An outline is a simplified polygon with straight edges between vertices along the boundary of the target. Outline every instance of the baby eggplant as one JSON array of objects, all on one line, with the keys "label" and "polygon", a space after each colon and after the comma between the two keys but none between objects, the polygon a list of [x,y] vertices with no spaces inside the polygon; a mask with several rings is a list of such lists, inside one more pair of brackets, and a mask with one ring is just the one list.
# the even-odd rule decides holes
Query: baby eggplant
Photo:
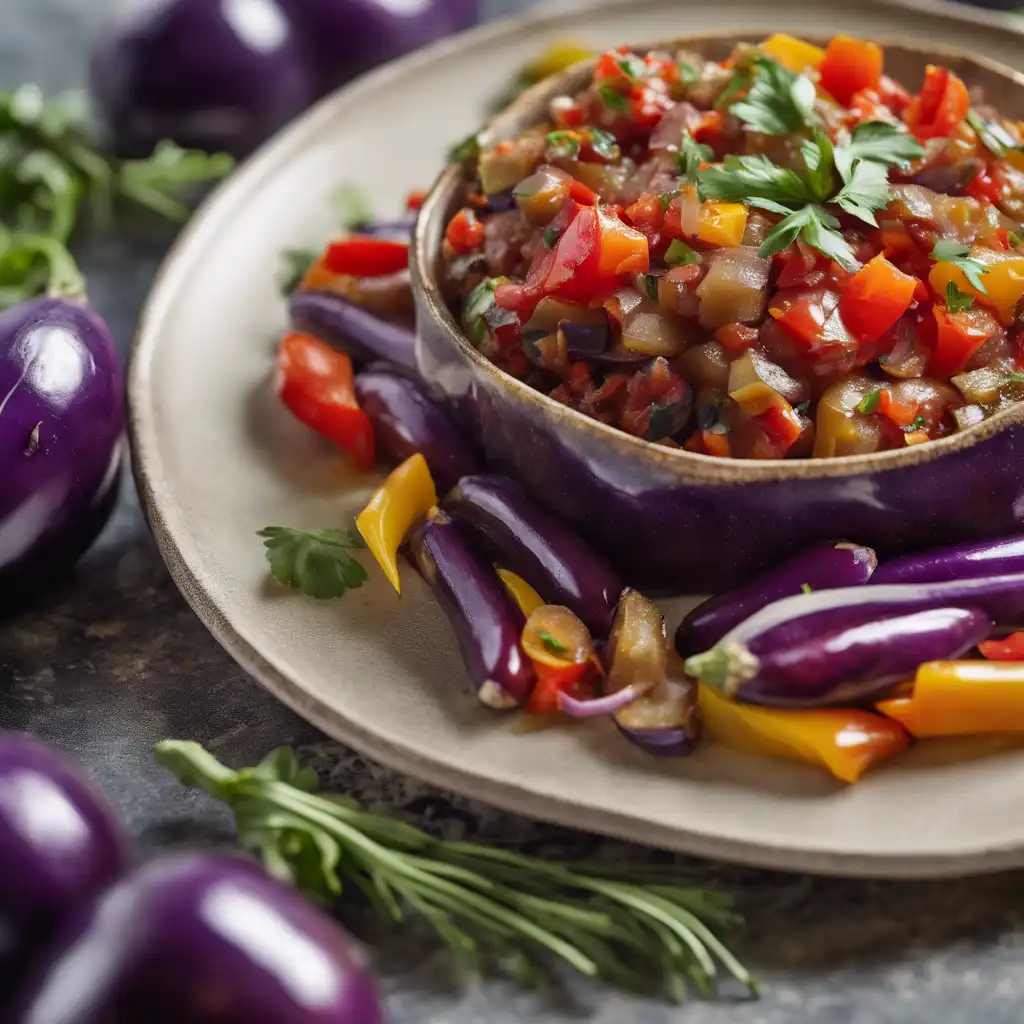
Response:
[{"label": "baby eggplant", "polygon": [[458,523],[477,537],[495,561],[523,578],[550,604],[566,606],[580,618],[595,637],[607,636],[622,587],[620,578],[608,562],[577,535],[530,499],[515,481],[498,475],[466,476],[442,501],[443,509]]},{"label": "baby eggplant", "polygon": [[445,492],[455,486],[462,477],[480,471],[481,463],[477,454],[440,408],[411,380],[387,370],[366,370],[355,376],[355,388],[360,407],[371,421],[377,449],[397,464],[402,462],[418,451],[423,455],[439,488]]},{"label": "baby eggplant", "polygon": [[814,545],[737,588],[709,599],[698,606],[683,619],[675,633],[675,646],[679,654],[686,657],[709,649],[734,627],[772,602],[810,590],[834,589],[865,584],[871,576],[877,564],[875,552],[869,548],[845,542]]},{"label": "baby eggplant", "polygon": [[903,556],[881,564],[870,581],[875,584],[898,584],[931,583],[1017,573],[1024,573],[1024,535],[1018,534],[1013,536],[941,548]]},{"label": "baby eggplant", "polygon": [[442,510],[413,527],[407,539],[407,554],[413,565],[431,587],[455,632],[465,665],[481,702],[494,709],[503,710],[523,704],[529,698],[535,683],[534,671],[520,644],[525,618],[490,562],[479,554],[461,528]]}]

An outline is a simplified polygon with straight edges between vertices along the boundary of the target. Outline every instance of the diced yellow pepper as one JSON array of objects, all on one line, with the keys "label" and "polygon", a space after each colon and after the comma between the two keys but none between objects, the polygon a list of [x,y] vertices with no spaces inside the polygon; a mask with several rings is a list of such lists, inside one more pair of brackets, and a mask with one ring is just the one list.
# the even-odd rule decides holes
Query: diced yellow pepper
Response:
[{"label": "diced yellow pepper", "polygon": [[541,597],[525,580],[506,569],[498,568],[497,571],[506,587],[525,617],[529,618],[534,611],[545,603]]},{"label": "diced yellow pepper", "polygon": [[767,55],[793,72],[800,73],[806,70],[816,68],[824,57],[825,51],[815,45],[787,34],[773,34],[761,43],[760,48]]},{"label": "diced yellow pepper", "polygon": [[699,685],[699,704],[706,732],[713,740],[736,751],[802,761],[823,766],[842,782],[853,783],[872,765],[903,750],[908,744],[907,732],[895,722],[863,710],[842,708],[808,709],[786,709],[762,707],[730,701],[720,696],[711,686]]},{"label": "diced yellow pepper", "polygon": [[741,244],[748,216],[748,210],[743,204],[723,202],[706,202],[701,204],[698,220],[697,237],[708,244],[724,247],[735,247]]},{"label": "diced yellow pepper", "polygon": [[969,283],[962,270],[950,261],[936,262],[929,274],[929,283],[937,295],[944,295],[948,283],[952,281],[964,292],[975,297],[979,304],[991,309],[1005,327],[1013,323],[1016,309],[1024,293],[1024,257],[1011,252],[999,251],[979,246],[972,246],[969,256],[988,268],[981,278],[986,292],[981,292]]},{"label": "diced yellow pepper", "polygon": [[562,71],[592,56],[594,51],[575,42],[562,40],[551,44],[535,58],[526,64],[522,69],[521,76],[524,81],[536,82]]},{"label": "diced yellow pepper", "polygon": [[365,508],[356,519],[356,526],[372,554],[397,592],[401,592],[399,573],[397,561],[398,551],[406,535],[414,524],[425,517],[437,503],[436,487],[425,459],[417,452],[395,469],[373,495]]}]

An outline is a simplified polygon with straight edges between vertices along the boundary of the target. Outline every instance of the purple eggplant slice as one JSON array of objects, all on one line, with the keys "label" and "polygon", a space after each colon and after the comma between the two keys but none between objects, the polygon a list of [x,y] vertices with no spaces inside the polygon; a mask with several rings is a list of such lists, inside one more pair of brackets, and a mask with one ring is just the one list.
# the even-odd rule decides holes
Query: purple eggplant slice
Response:
[{"label": "purple eggplant slice", "polygon": [[904,556],[881,564],[872,578],[874,584],[903,584],[944,582],[953,580],[1024,573],[1024,535],[1019,535],[936,549]]}]

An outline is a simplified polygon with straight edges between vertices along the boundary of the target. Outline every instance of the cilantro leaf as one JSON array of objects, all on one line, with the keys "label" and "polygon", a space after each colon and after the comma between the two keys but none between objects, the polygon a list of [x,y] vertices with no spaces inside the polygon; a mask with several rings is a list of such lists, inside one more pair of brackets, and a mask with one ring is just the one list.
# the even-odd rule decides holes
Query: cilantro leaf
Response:
[{"label": "cilantro leaf", "polygon": [[320,599],[340,597],[348,590],[359,588],[368,577],[362,565],[351,556],[350,551],[363,549],[366,545],[355,529],[344,530],[330,529],[313,532],[278,526],[271,526],[257,532],[263,538],[271,573],[276,580],[286,586],[300,589],[310,596]]},{"label": "cilantro leaf", "polygon": [[701,259],[695,251],[679,239],[675,239],[671,243],[665,253],[665,261],[671,266],[680,266],[699,263]]},{"label": "cilantro leaf", "polygon": [[728,155],[720,166],[707,167],[700,171],[697,179],[701,193],[708,198],[731,202],[751,202],[756,199],[764,199],[778,205],[787,206],[799,205],[808,201],[812,198],[807,185],[796,172],[776,165],[765,156],[757,154],[744,156]]},{"label": "cilantro leaf", "polygon": [[876,389],[863,397],[856,407],[857,411],[863,414],[868,414],[872,413],[878,408],[881,397],[881,389]]},{"label": "cilantro leaf", "polygon": [[963,312],[973,307],[975,301],[974,297],[962,291],[957,285],[955,281],[951,280],[946,284],[945,295],[945,301],[948,312],[952,314]]},{"label": "cilantro leaf", "polygon": [[980,292],[986,293],[986,288],[982,280],[982,275],[987,274],[989,269],[980,262],[970,256],[970,248],[967,244],[962,245],[947,239],[941,239],[936,242],[931,255],[936,262],[949,262],[958,267],[963,273],[970,285]]},{"label": "cilantro leaf", "polygon": [[850,179],[855,161],[868,161],[885,166],[903,166],[924,154],[924,148],[918,140],[906,131],[886,122],[875,121],[858,125],[848,140],[835,146],[835,163],[844,181]]},{"label": "cilantro leaf", "polygon": [[639,79],[646,75],[647,68],[643,61],[638,58],[631,56],[620,58],[617,63],[620,71],[624,77],[631,79]]},{"label": "cilantro leaf", "polygon": [[478,347],[484,340],[487,327],[485,320],[486,314],[495,304],[495,291],[501,280],[495,278],[483,278],[469,293],[464,300],[462,320],[464,328],[471,341]]},{"label": "cilantro leaf", "polygon": [[751,82],[747,96],[731,105],[730,112],[741,119],[746,126],[766,134],[777,135],[794,133],[815,125],[817,120],[813,108],[816,96],[815,84],[805,75],[798,75],[768,57],[760,56],[753,61]]},{"label": "cilantro leaf", "polygon": [[700,169],[702,165],[714,160],[714,152],[710,147],[696,142],[688,131],[684,130],[682,134],[679,153],[675,154],[675,158],[680,176],[689,182],[695,182]]},{"label": "cilantro leaf", "polygon": [[858,160],[853,165],[852,171],[841,189],[832,200],[848,213],[871,225],[878,226],[873,211],[884,208],[888,203],[889,197],[888,170],[882,165],[868,160]]},{"label": "cilantro leaf", "polygon": [[978,135],[981,142],[991,153],[1000,158],[1005,157],[1009,151],[1021,151],[1022,147],[1017,143],[1001,123],[984,119],[972,108],[966,115],[966,120]]}]

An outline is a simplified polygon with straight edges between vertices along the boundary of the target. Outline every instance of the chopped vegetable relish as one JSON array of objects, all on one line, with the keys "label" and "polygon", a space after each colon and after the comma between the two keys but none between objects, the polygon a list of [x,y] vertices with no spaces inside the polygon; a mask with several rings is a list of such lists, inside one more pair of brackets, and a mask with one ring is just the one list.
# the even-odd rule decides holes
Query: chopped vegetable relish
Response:
[{"label": "chopped vegetable relish", "polygon": [[757,46],[742,44],[722,63],[689,52],[636,54],[624,48],[601,55],[587,89],[551,101],[548,122],[492,146],[463,145],[459,153],[474,170],[464,204],[448,225],[444,246],[448,284],[470,341],[501,368],[583,414],[660,444],[721,457],[766,459],[840,456],[903,448],[953,433],[1024,397],[1024,152],[1021,124],[1004,120],[947,68],[929,66],[915,94],[884,74],[884,52],[875,44],[837,35],[825,49],[778,34]]}]

